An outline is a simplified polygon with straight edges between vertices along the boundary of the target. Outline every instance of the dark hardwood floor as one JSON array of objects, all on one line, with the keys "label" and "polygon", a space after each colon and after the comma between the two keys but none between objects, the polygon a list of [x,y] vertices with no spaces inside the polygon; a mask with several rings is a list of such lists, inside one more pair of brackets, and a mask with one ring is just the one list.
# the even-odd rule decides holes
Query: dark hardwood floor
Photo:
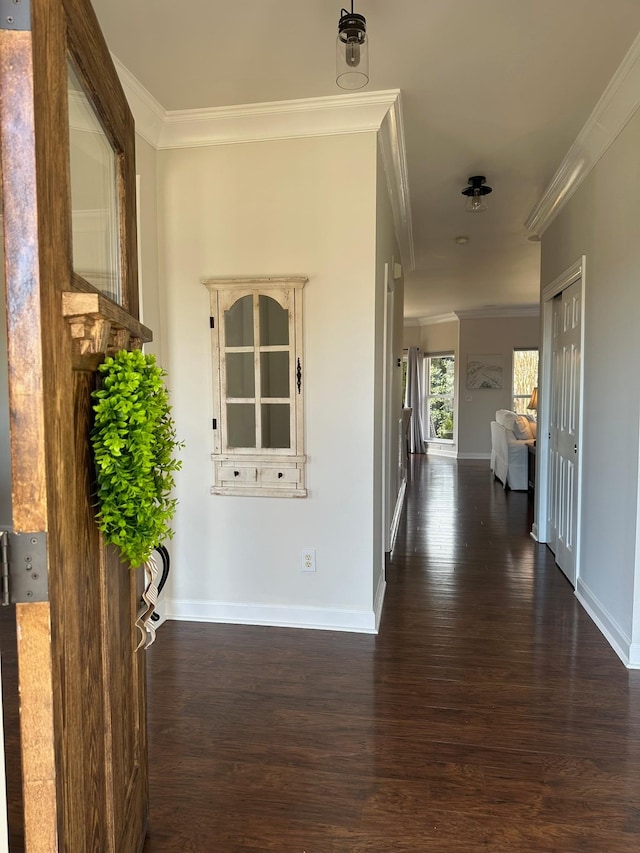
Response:
[{"label": "dark hardwood floor", "polygon": [[531,501],[526,493],[506,492],[490,478],[487,462],[413,458],[406,508],[387,576],[388,588],[379,636],[314,631],[174,622],[163,625],[149,654],[150,830],[144,853],[481,853],[629,853],[640,849],[640,672],[628,672],[577,602],[548,550],[530,539]]},{"label": "dark hardwood floor", "polygon": [[380,636],[252,627],[174,623],[164,625],[150,654],[151,826],[145,853],[246,853],[265,850],[287,853],[541,853],[552,851],[627,853],[640,848],[640,673],[628,673],[578,603],[548,550],[530,539],[531,501],[526,493],[505,492],[489,475],[487,462],[414,458],[406,508],[391,565]]}]

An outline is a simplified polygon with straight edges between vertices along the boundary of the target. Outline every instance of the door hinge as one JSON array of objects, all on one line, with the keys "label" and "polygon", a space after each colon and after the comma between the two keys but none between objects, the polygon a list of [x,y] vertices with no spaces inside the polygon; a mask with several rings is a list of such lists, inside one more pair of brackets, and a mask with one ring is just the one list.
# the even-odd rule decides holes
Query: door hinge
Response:
[{"label": "door hinge", "polygon": [[217,430],[217,419],[213,418],[215,419],[212,419],[212,428],[213,430]]},{"label": "door hinge", "polygon": [[212,316],[210,316],[210,328],[213,329],[215,328],[215,318]]},{"label": "door hinge", "polygon": [[0,0],[0,30],[31,31],[31,4],[30,0]]},{"label": "door hinge", "polygon": [[44,532],[24,533],[17,533],[6,531],[0,531],[0,589],[1,603],[5,605],[48,601],[48,593],[47,537]]}]

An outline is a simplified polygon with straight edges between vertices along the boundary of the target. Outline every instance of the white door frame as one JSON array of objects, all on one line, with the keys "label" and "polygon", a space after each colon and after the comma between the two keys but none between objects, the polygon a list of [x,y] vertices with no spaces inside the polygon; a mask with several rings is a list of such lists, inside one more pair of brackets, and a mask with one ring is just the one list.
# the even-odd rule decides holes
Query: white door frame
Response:
[{"label": "white door frame", "polygon": [[542,324],[542,343],[537,438],[537,463],[534,523],[532,529],[532,536],[541,543],[549,542],[548,519],[548,502],[549,474],[548,467],[552,366],[553,298],[575,282],[581,279],[582,317],[580,343],[581,348],[579,381],[580,385],[580,406],[578,418],[579,438],[577,460],[576,482],[578,491],[576,529],[576,585],[580,573],[583,449],[584,441],[583,422],[584,400],[584,352],[585,330],[585,286],[586,256],[582,255],[579,259],[542,290],[541,310]]}]

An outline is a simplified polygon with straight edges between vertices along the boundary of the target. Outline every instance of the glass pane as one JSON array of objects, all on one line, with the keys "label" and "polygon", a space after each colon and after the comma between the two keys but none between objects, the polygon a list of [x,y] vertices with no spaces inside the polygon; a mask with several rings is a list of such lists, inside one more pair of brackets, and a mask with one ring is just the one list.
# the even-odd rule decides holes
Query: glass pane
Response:
[{"label": "glass pane", "polygon": [[532,391],[538,384],[538,361],[539,355],[538,350],[515,350],[513,354],[513,395],[518,396],[531,395]]},{"label": "glass pane", "polygon": [[227,397],[232,398],[249,398],[255,396],[255,375],[254,356],[253,352],[244,353],[226,353],[226,362]]},{"label": "glass pane", "polygon": [[262,444],[263,448],[290,448],[290,408],[288,404],[262,404],[261,408],[262,412]]},{"label": "glass pane", "polygon": [[263,295],[259,296],[260,346],[289,346],[289,311],[281,307],[277,301],[270,297]]},{"label": "glass pane", "polygon": [[250,294],[237,300],[229,310],[225,311],[225,332],[226,346],[230,347],[253,346],[254,342],[253,315],[253,298]]},{"label": "glass pane", "polygon": [[289,352],[263,352],[261,355],[261,397],[289,397],[290,392],[289,377]]},{"label": "glass pane", "polygon": [[68,89],[70,136],[70,161],[73,257],[74,270],[104,294],[121,305],[118,197],[117,188],[117,161],[115,153],[73,67],[68,64]]},{"label": "glass pane", "polygon": [[429,369],[429,394],[453,394],[454,390],[454,356],[443,356],[441,357],[431,357],[429,360],[430,364]]},{"label": "glass pane", "polygon": [[429,437],[432,439],[452,440],[454,427],[453,416],[453,402],[451,398],[431,398],[429,401]]},{"label": "glass pane", "polygon": [[228,446],[232,448],[247,447],[256,448],[256,440],[255,407],[253,404],[230,404],[227,404],[227,440]]}]

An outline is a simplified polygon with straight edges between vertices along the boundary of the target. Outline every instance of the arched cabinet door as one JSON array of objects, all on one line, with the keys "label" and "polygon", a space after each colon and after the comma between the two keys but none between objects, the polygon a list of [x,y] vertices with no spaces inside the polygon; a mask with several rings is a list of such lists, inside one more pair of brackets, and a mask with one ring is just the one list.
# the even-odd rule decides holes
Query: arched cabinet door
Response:
[{"label": "arched cabinet door", "polygon": [[[10,592],[17,620],[25,847],[28,851],[132,851],[142,849],[148,813],[144,651],[137,652],[135,621],[141,576],[120,563],[116,550],[104,547],[96,525],[94,467],[89,438],[97,367],[109,352],[139,346],[152,335],[138,321],[134,139],[133,119],[89,0],[13,0],[3,3],[0,24],[0,127],[11,473]],[[13,585],[14,567],[24,582]]]},{"label": "arched cabinet door", "polygon": [[302,295],[306,277],[281,277],[283,278],[202,279],[210,293],[214,396],[213,430],[214,494],[237,494],[288,497],[306,497],[303,433]]}]

